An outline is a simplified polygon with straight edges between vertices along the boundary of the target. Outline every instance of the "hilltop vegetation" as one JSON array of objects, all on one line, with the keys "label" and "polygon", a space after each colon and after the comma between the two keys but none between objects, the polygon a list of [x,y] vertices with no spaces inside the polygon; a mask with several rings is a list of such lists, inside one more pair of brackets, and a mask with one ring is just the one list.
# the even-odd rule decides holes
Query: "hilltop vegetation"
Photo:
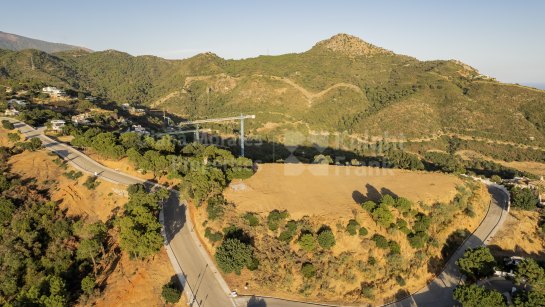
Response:
[{"label": "hilltop vegetation", "polygon": [[544,115],[545,92],[519,86],[502,84],[479,74],[475,69],[456,61],[422,61],[390,52],[347,35],[337,35],[316,45],[307,52],[274,56],[263,56],[240,60],[225,60],[211,53],[201,54],[185,60],[167,60],[150,56],[134,57],[124,53],[111,50],[91,53],[77,52],[65,52],[53,55],[33,50],[0,52],[0,84],[17,87],[19,83],[55,85],[86,92],[122,103],[139,103],[166,109],[183,117],[198,118],[245,113],[256,113],[257,119],[248,122],[251,135],[268,123],[276,123],[275,128],[269,131],[260,130],[259,134],[278,138],[278,134],[288,128],[302,131],[317,130],[347,132],[351,134],[382,136],[386,131],[391,136],[419,137],[448,132],[491,139],[538,145],[545,145]]}]

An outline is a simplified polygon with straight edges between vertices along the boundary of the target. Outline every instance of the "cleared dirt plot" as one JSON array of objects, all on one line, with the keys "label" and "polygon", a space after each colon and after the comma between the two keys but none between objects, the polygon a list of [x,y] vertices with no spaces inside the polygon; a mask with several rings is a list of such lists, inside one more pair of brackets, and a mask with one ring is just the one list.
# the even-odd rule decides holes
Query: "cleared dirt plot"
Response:
[{"label": "cleared dirt plot", "polygon": [[262,164],[251,178],[242,182],[238,181],[233,182],[224,194],[226,198],[234,203],[239,211],[246,212],[267,213],[274,209],[283,210],[288,210],[292,218],[300,218],[306,215],[338,217],[345,217],[351,215],[352,210],[359,207],[356,202],[361,202],[368,199],[378,201],[383,193],[407,198],[415,202],[422,201],[429,204],[437,202],[449,202],[457,192],[456,186],[462,184],[461,180],[454,176],[437,173],[425,173],[394,169],[383,169],[367,167],[289,164]]}]

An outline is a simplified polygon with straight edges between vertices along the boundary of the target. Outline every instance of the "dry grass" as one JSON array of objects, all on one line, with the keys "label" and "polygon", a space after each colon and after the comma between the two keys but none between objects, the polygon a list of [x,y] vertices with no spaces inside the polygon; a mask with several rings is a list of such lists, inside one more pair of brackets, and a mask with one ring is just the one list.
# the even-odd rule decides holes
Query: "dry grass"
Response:
[{"label": "dry grass", "polygon": [[495,236],[490,243],[493,253],[498,256],[511,256],[513,255],[530,257],[541,261],[545,261],[545,237],[539,230],[538,225],[540,218],[540,213],[536,211],[511,210],[510,214],[501,229]]},{"label": "dry grass", "polygon": [[378,200],[381,192],[387,192],[410,199],[415,202],[423,201],[429,204],[436,202],[449,202],[456,193],[456,186],[462,184],[461,180],[454,176],[435,173],[414,172],[395,169],[384,169],[365,167],[289,164],[262,164],[255,175],[249,179],[242,182],[238,181],[232,183],[225,193],[226,198],[236,204],[237,211],[245,212],[267,213],[275,209],[288,210],[292,218],[300,218],[306,215],[311,216],[321,216],[331,218],[345,218],[352,215],[352,210],[360,208],[355,201],[367,198]]}]

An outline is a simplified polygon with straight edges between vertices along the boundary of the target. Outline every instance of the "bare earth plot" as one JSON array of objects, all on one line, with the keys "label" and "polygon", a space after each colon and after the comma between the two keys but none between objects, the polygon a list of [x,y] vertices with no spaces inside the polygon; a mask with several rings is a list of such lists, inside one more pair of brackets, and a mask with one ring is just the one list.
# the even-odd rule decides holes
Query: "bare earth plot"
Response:
[{"label": "bare earth plot", "polygon": [[422,201],[427,203],[442,202],[450,202],[456,193],[456,186],[462,184],[461,180],[456,177],[437,173],[426,173],[414,172],[396,169],[382,169],[366,167],[315,165],[287,164],[261,164],[254,176],[243,182],[234,182],[225,192],[226,198],[235,203],[238,211],[245,212],[267,213],[274,209],[287,210],[294,219],[307,215],[338,217],[346,217],[351,215],[352,209],[360,207],[355,202],[370,198],[377,201],[381,194],[390,193],[407,198],[415,202]]}]

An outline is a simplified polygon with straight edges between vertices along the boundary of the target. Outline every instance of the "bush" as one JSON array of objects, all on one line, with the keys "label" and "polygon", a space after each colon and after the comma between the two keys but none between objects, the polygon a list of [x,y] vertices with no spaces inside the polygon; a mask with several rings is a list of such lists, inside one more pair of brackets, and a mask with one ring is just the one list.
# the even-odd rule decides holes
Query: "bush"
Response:
[{"label": "bush", "polygon": [[370,212],[372,212],[377,206],[377,205],[374,201],[370,200],[368,200],[362,204],[362,208],[367,211]]},{"label": "bush", "polygon": [[8,136],[8,140],[13,143],[18,142],[22,139],[21,138],[20,134],[16,133],[8,133],[7,136]]},{"label": "bush", "polygon": [[312,263],[306,263],[302,265],[301,272],[305,278],[310,278],[316,275],[316,269]]},{"label": "bush", "polygon": [[355,219],[351,219],[346,227],[347,232],[352,236],[356,235],[360,226],[360,225]]},{"label": "bush", "polygon": [[164,285],[163,285],[161,294],[163,299],[164,299],[165,303],[170,304],[174,304],[178,302],[180,300],[181,296],[181,292],[176,286],[174,283],[171,282]]},{"label": "bush", "polygon": [[91,276],[85,276],[81,281],[81,288],[84,293],[88,295],[90,295],[93,293],[96,286],[96,283],[95,279]]},{"label": "bush", "polygon": [[407,236],[409,243],[413,248],[418,249],[423,248],[426,244],[429,238],[429,237],[426,233],[422,232],[419,232],[415,233],[409,233]]},{"label": "bush", "polygon": [[378,234],[374,234],[376,235],[373,235],[372,239],[375,243],[378,248],[382,249],[386,249],[389,247],[389,243],[387,239],[383,236]]},{"label": "bush", "polygon": [[89,176],[85,182],[83,184],[87,189],[92,190],[96,189],[100,183],[101,182],[97,181],[97,177],[95,176]]},{"label": "bush", "polygon": [[364,227],[361,227],[359,230],[359,235],[362,236],[366,236],[368,234],[368,230]]},{"label": "bush", "polygon": [[78,179],[82,176],[83,176],[82,172],[78,171],[70,170],[72,171],[65,172],[63,175],[69,179],[73,180],[77,180]]},{"label": "bush", "polygon": [[374,299],[374,289],[372,285],[368,284],[362,284],[361,289],[361,296],[367,299]]},{"label": "bush", "polygon": [[490,178],[491,181],[498,184],[501,184],[502,180],[502,178],[500,176],[496,175],[492,175]]},{"label": "bush", "polygon": [[394,218],[387,205],[383,204],[382,204],[372,211],[372,216],[376,223],[380,225],[385,228],[388,228],[393,221]]},{"label": "bush", "polygon": [[272,210],[269,214],[267,218],[268,227],[271,231],[275,231],[279,228],[279,224],[280,222],[288,217],[288,212],[286,211]]},{"label": "bush", "polygon": [[496,263],[495,260],[490,251],[487,247],[478,247],[478,248],[466,250],[462,258],[458,259],[456,263],[460,269],[460,272],[473,279],[478,279],[476,278],[487,276],[493,273],[493,268]]},{"label": "bush", "polygon": [[259,220],[256,214],[250,213],[248,212],[242,217],[248,222],[249,226],[254,227],[258,225],[259,225]]},{"label": "bush", "polygon": [[528,188],[513,187],[510,190],[512,205],[515,208],[519,208],[523,210],[535,210],[537,205],[539,201],[538,198],[532,190]]},{"label": "bush", "polygon": [[400,254],[401,252],[400,245],[395,241],[391,240],[388,242],[388,246],[390,250],[390,254]]},{"label": "bush", "polygon": [[229,238],[224,241],[218,248],[216,251],[215,258],[217,262],[219,267],[226,273],[234,272],[240,275],[242,269],[249,266],[252,267],[255,263],[253,256],[253,247],[240,241],[239,239]]},{"label": "bush", "polygon": [[426,232],[431,224],[431,218],[423,213],[418,213],[415,218],[415,221],[413,227],[414,232]]},{"label": "bush", "polygon": [[207,206],[206,211],[207,209],[208,218],[211,220],[215,220],[222,216],[223,216],[225,207],[225,200],[222,195],[216,195],[216,196],[209,198],[207,202]]},{"label": "bush", "polygon": [[282,241],[288,242],[291,241],[297,230],[297,222],[292,220],[286,224],[286,228],[281,232],[279,236],[279,240]]},{"label": "bush", "polygon": [[474,284],[469,285],[461,285],[456,287],[453,293],[453,298],[462,304],[462,306],[506,306],[503,295],[499,292],[494,290],[489,290]]},{"label": "bush", "polygon": [[2,126],[4,129],[11,130],[15,129],[14,124],[12,123],[8,120],[2,120]]},{"label": "bush", "polygon": [[333,247],[336,243],[335,238],[333,233],[330,229],[326,228],[326,229],[321,230],[318,235],[318,242],[321,247],[325,249],[329,249]]},{"label": "bush", "polygon": [[303,233],[299,239],[299,244],[304,251],[310,252],[314,250],[316,246],[316,241],[312,233]]},{"label": "bush", "polygon": [[210,242],[214,243],[220,241],[223,237],[222,233],[220,232],[215,232],[209,227],[208,226],[205,230],[205,237],[208,238]]},{"label": "bush", "polygon": [[394,207],[397,209],[401,212],[409,212],[412,206],[412,202],[406,198],[400,197],[396,200]]},{"label": "bush", "polygon": [[387,194],[382,196],[380,203],[385,205],[388,206],[394,206],[396,204],[396,200],[389,194]]}]

